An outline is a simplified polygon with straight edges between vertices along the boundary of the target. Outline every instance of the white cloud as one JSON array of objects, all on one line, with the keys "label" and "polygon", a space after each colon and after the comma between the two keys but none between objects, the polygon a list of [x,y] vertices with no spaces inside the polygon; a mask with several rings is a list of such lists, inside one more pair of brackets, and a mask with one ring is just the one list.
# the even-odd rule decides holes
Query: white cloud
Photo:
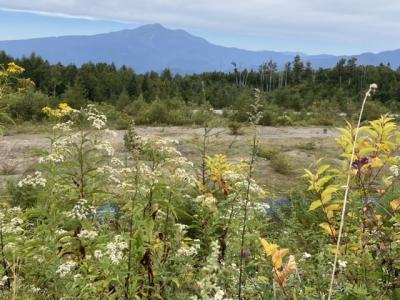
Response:
[{"label": "white cloud", "polygon": [[0,0],[0,7],[13,9],[33,11],[62,16],[82,16],[86,18],[94,18],[127,22],[144,23],[151,23],[158,22],[171,27],[224,32],[232,34],[252,35],[266,38],[297,39],[309,40],[315,43],[344,43],[344,48],[347,44],[368,45],[373,43],[384,48],[396,48],[399,44],[393,45],[400,36],[400,23],[397,18],[400,13],[400,2],[391,0],[374,1],[370,0],[248,0],[122,0],[105,1],[85,0],[20,0],[16,1]]}]

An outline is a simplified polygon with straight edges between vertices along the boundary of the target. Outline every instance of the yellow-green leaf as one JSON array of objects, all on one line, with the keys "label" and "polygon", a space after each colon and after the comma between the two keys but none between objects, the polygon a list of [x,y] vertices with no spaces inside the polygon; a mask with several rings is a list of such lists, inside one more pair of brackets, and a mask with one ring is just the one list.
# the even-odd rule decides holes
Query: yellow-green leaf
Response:
[{"label": "yellow-green leaf", "polygon": [[321,200],[316,200],[312,202],[309,208],[309,211],[315,210],[315,209],[319,208],[322,204]]},{"label": "yellow-green leaf", "polygon": [[397,199],[392,201],[391,200],[390,205],[393,211],[399,211],[400,209],[400,199]]},{"label": "yellow-green leaf", "polygon": [[318,225],[327,233],[331,236],[334,237],[336,237],[336,230],[327,223],[322,223]]},{"label": "yellow-green leaf", "polygon": [[285,255],[288,254],[289,250],[290,249],[285,248],[275,252],[272,256],[272,263],[275,269],[280,269],[282,266],[282,260]]},{"label": "yellow-green leaf", "polygon": [[270,256],[274,254],[278,249],[278,245],[270,243],[267,240],[260,238],[260,241],[262,245],[267,256]]}]

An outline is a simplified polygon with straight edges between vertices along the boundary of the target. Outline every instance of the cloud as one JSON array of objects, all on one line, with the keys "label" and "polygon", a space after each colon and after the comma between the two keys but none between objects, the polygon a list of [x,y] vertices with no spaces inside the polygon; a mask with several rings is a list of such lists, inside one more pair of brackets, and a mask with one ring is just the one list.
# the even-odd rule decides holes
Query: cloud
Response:
[{"label": "cloud", "polygon": [[158,22],[170,27],[224,32],[230,34],[237,34],[255,36],[263,38],[310,41],[315,44],[343,43],[344,53],[346,45],[364,45],[375,44],[376,48],[383,47],[395,48],[400,45],[393,45],[394,41],[400,40],[400,23],[397,18],[400,13],[400,2],[391,0],[382,0],[378,2],[370,0],[355,0],[351,1],[339,0],[230,0],[123,0],[104,1],[84,0],[22,0],[16,1],[0,0],[0,7],[19,10],[40,12],[47,14],[68,17],[78,16],[91,19],[117,20],[123,22],[148,23]]}]

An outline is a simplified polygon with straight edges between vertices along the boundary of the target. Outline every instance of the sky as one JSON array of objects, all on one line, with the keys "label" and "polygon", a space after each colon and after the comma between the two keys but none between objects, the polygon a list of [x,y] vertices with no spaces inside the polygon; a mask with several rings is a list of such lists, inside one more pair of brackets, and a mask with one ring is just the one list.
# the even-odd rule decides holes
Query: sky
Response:
[{"label": "sky", "polygon": [[133,28],[150,23],[159,23],[169,28],[183,29],[193,34],[203,37],[216,44],[252,50],[268,50],[298,52],[313,54],[357,54],[365,52],[376,52],[400,48],[400,23],[398,19],[400,12],[400,0],[380,0],[379,2],[370,0],[211,0],[120,0],[105,1],[85,0],[0,0],[0,40],[10,40],[40,37],[82,34],[87,35]]}]

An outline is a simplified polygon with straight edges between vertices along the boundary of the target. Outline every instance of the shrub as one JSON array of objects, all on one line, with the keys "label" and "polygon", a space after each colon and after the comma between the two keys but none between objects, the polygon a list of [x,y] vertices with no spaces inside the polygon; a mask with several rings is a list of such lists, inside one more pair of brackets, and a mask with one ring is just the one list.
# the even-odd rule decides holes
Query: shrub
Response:
[{"label": "shrub", "polygon": [[26,93],[21,93],[11,94],[6,97],[5,100],[8,104],[8,111],[11,117],[23,121],[28,121],[33,120],[38,121],[42,120],[45,116],[42,111],[42,108],[49,105],[54,105],[56,101],[50,99],[45,95],[40,92],[30,92]]},{"label": "shrub", "polygon": [[292,166],[286,155],[282,153],[278,153],[274,155],[273,155],[270,160],[271,166],[277,173],[284,174],[288,174],[291,172],[292,168]]},{"label": "shrub", "polygon": [[277,117],[274,125],[283,126],[292,126],[293,124],[293,120],[287,115],[285,114]]},{"label": "shrub", "polygon": [[279,151],[274,149],[269,149],[260,145],[259,145],[257,149],[256,155],[259,157],[264,158],[268,160],[270,160],[279,153]]},{"label": "shrub", "polygon": [[300,143],[295,147],[302,150],[310,151],[315,150],[316,146],[315,142],[311,142],[313,141],[310,142]]},{"label": "shrub", "polygon": [[241,130],[242,124],[240,122],[232,121],[231,120],[228,124],[228,128],[230,129],[230,133],[233,135],[239,135],[241,133],[240,128]]},{"label": "shrub", "polygon": [[117,120],[115,122],[115,129],[120,130],[124,130],[128,129],[132,121],[132,117],[124,113],[121,113]]}]

